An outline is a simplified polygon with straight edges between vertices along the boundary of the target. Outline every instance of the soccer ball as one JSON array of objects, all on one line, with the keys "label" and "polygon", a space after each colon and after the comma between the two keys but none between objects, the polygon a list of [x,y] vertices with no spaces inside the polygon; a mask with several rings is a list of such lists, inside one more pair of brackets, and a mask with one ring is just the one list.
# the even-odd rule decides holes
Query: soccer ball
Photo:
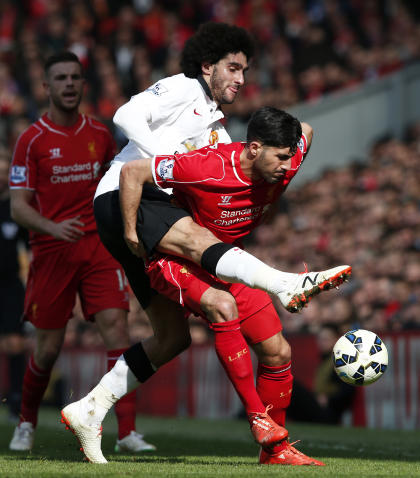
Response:
[{"label": "soccer ball", "polygon": [[387,368],[388,364],[388,355],[386,347],[382,340],[374,333],[370,331],[361,329],[356,329],[348,332],[337,341],[333,349],[333,357],[334,369],[341,380],[351,385],[366,386],[378,380],[383,375]]}]

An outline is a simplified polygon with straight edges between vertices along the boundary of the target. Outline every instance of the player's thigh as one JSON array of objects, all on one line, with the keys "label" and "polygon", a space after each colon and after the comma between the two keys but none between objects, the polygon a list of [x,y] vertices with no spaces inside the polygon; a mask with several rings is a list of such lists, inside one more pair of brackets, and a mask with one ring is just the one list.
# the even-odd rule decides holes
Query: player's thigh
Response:
[{"label": "player's thigh", "polygon": [[124,239],[124,233],[120,208],[118,191],[112,191],[99,196],[94,200],[94,210],[98,231],[101,241],[107,250],[122,267],[133,292],[144,310],[148,307],[152,298],[157,293],[151,289],[149,277],[145,273],[144,260],[136,256],[129,249]]},{"label": "player's thigh", "polygon": [[149,264],[148,269],[148,275],[150,279],[152,287],[162,295],[184,307],[196,314],[206,318],[205,312],[202,308],[202,298],[208,289],[214,286],[219,287],[220,285],[216,279],[193,263],[174,256],[162,256]]},{"label": "player's thigh", "polygon": [[158,250],[164,252],[184,257],[200,265],[202,254],[207,248],[221,241],[207,229],[196,224],[190,216],[182,218],[175,222],[168,232],[162,237],[158,245]]},{"label": "player's thigh", "polygon": [[148,256],[150,257],[156,250],[156,248],[162,239],[178,221],[186,217],[190,217],[190,214],[185,210],[171,203],[169,198],[162,198],[161,200],[153,199],[148,199],[147,194],[143,196],[138,212],[137,219],[137,233],[139,238],[142,242]]},{"label": "player's thigh", "polygon": [[[265,302],[270,297],[265,297],[265,293],[261,294],[254,294],[247,290],[246,299],[248,301],[254,297],[254,303],[244,308],[244,303],[241,299],[242,294],[235,297],[238,302],[239,314],[246,315],[244,311],[249,310],[252,305],[255,309],[252,313],[248,313],[245,319],[241,321],[241,331],[248,343],[254,345],[254,344],[269,343],[272,337],[278,337],[282,336],[281,332],[283,328],[279,317],[271,302]],[[274,338],[272,343],[274,344]]]},{"label": "player's thigh", "polygon": [[[82,308],[85,318],[92,320],[99,312],[110,309],[119,309],[128,311],[129,307],[128,284],[122,267],[109,253],[101,242],[98,235],[94,234],[83,240],[84,263],[80,271],[80,278],[79,291]],[[112,311],[109,315],[116,316]]]},{"label": "player's thigh", "polygon": [[72,311],[75,304],[79,278],[78,271],[80,266],[72,244],[70,244],[57,250],[33,251],[33,258],[30,265],[26,288],[23,319],[30,321],[36,327],[42,329],[57,329],[65,327],[68,321],[72,316]]}]

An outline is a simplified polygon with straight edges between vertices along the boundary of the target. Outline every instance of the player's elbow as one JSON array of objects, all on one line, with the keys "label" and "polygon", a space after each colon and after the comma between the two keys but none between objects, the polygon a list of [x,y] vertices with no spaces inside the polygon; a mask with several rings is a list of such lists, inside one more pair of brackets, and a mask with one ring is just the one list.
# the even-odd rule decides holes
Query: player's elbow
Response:
[{"label": "player's elbow", "polygon": [[113,117],[113,123],[118,127],[122,129],[124,127],[122,127],[124,120],[124,116],[125,105],[123,105],[119,108],[118,108]]},{"label": "player's elbow", "polygon": [[307,123],[303,122],[301,124],[303,135],[304,133],[309,143],[312,139],[313,135],[313,129],[311,125]]}]

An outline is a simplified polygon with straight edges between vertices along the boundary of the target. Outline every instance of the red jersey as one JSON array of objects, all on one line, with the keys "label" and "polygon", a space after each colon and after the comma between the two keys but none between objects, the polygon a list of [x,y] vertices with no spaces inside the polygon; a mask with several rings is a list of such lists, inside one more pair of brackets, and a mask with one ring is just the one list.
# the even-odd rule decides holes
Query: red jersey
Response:
[{"label": "red jersey", "polygon": [[[103,174],[104,165],[112,160],[115,154],[115,143],[108,129],[101,123],[84,115],[80,115],[76,124],[68,128],[52,123],[46,114],[28,128],[19,138],[15,147],[10,175],[10,189],[29,189],[35,192],[32,206],[43,216],[56,222],[78,216],[84,224],[83,231],[88,232],[97,231],[93,211],[93,198],[98,184]],[[61,242],[51,236],[31,231],[31,244],[44,245]]]},{"label": "red jersey", "polygon": [[219,144],[216,148],[211,146],[184,154],[156,156],[153,162],[153,174],[157,185],[163,188],[173,188],[175,196],[180,203],[190,210],[196,222],[210,230],[221,240],[228,243],[238,243],[239,239],[248,234],[253,229],[258,226],[269,207],[285,190],[291,180],[298,171],[307,150],[307,142],[304,134],[293,157],[291,168],[279,182],[271,184],[262,179],[252,180],[243,174],[240,163],[240,155],[246,143]]}]

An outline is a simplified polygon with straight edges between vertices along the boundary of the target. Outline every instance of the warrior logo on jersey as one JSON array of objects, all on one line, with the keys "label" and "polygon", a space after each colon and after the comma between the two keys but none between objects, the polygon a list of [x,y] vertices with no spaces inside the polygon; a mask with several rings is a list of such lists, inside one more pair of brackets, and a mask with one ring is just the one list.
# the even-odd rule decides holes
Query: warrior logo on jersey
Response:
[{"label": "warrior logo on jersey", "polygon": [[88,150],[91,158],[96,159],[97,157],[96,146],[94,141],[88,143]]},{"label": "warrior logo on jersey", "polygon": [[63,157],[61,153],[61,150],[58,146],[57,148],[53,148],[49,149],[50,155],[50,159],[54,159]]},{"label": "warrior logo on jersey", "polygon": [[159,163],[158,168],[158,173],[160,177],[164,180],[168,180],[173,179],[173,169],[175,160],[173,159],[164,159]]},{"label": "warrior logo on jersey", "polygon": [[16,183],[20,183],[26,181],[26,167],[24,166],[12,166],[11,170],[11,174],[10,176],[11,182]]},{"label": "warrior logo on jersey", "polygon": [[150,87],[145,91],[147,91],[157,96],[161,96],[164,93],[168,91],[168,89],[160,83],[156,83],[156,84]]},{"label": "warrior logo on jersey", "polygon": [[217,131],[213,130],[212,130],[210,134],[209,141],[209,145],[213,146],[217,144],[219,139],[219,137]]},{"label": "warrior logo on jersey", "polygon": [[223,206],[232,204],[230,203],[232,196],[223,195],[221,196],[220,197],[220,203],[219,201],[218,205],[223,205]]}]

